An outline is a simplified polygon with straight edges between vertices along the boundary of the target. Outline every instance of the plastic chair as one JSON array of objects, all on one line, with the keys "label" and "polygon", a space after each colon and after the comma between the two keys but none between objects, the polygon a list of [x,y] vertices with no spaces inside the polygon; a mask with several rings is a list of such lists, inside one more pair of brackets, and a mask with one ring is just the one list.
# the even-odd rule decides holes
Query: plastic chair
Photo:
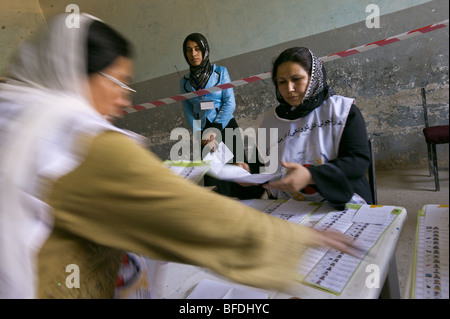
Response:
[{"label": "plastic chair", "polygon": [[376,175],[375,164],[375,153],[374,142],[373,138],[368,140],[370,152],[370,158],[371,156],[370,163],[368,173],[368,178],[371,190],[372,197],[373,201],[373,204],[376,205],[378,204],[377,199]]},{"label": "plastic chair", "polygon": [[428,158],[429,172],[429,176],[434,175],[435,183],[435,190],[440,191],[437,159],[436,148],[436,144],[444,144],[449,143],[449,125],[433,126],[429,126],[427,105],[426,98],[426,93],[425,88],[421,88],[422,100],[424,116],[425,123],[425,127],[423,130],[424,137],[427,144]]}]

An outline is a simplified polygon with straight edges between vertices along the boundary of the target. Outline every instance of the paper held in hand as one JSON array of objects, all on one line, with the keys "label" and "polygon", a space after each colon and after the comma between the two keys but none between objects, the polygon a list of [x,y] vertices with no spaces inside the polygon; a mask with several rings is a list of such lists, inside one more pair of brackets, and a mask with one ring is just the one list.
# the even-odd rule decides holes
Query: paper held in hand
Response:
[{"label": "paper held in hand", "polygon": [[215,151],[211,152],[208,153],[203,159],[204,162],[209,162],[210,164],[210,170],[211,170],[216,174],[218,174],[222,169],[224,165],[234,158],[233,154],[227,146],[222,141],[217,147]]},{"label": "paper held in hand", "polygon": [[214,152],[210,152],[204,157],[203,161],[210,164],[210,168],[207,174],[216,178],[226,181],[231,181],[243,183],[262,184],[274,179],[280,178],[282,173],[272,174],[263,173],[259,174],[252,174],[239,166],[231,164],[227,164],[234,156],[227,146],[222,141]]},{"label": "paper held in hand", "polygon": [[263,184],[271,180],[276,179],[281,177],[281,173],[271,174],[264,173],[258,174],[252,174],[240,167],[236,165],[226,164],[216,175],[209,169],[208,174],[219,179],[227,181],[232,181],[242,183]]}]

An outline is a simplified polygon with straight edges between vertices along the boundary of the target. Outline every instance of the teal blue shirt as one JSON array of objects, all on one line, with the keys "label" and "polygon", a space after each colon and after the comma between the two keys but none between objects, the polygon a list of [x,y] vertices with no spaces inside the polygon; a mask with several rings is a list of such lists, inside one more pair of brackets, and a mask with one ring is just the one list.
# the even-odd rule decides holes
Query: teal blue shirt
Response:
[{"label": "teal blue shirt", "polygon": [[[222,90],[199,97],[193,98],[182,102],[185,119],[189,127],[193,132],[193,120],[201,120],[201,129],[205,128],[206,120],[207,119],[215,125],[221,125],[222,130],[227,126],[229,122],[234,116],[233,115],[236,105],[233,87],[229,89]],[[225,67],[213,65],[213,71],[211,76],[204,89],[231,82],[229,74]],[[197,90],[190,85],[190,78],[189,73],[180,80],[180,89],[182,94],[195,91]],[[201,110],[200,103],[202,99],[206,101],[214,101],[214,109],[205,110]]]}]

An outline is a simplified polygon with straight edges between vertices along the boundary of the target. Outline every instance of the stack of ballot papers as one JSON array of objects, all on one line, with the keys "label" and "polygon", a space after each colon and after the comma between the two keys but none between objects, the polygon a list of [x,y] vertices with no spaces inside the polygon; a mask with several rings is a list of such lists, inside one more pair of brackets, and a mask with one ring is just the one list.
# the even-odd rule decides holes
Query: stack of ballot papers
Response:
[{"label": "stack of ballot papers", "polygon": [[281,173],[271,174],[266,173],[256,174],[252,174],[247,171],[239,166],[230,164],[225,164],[222,168],[218,173],[214,173],[213,171],[209,170],[207,174],[219,179],[227,181],[232,181],[242,183],[264,184],[269,181],[276,179],[281,178]]},{"label": "stack of ballot papers", "polygon": [[277,174],[269,174],[265,173],[257,174],[252,174],[237,165],[227,164],[234,156],[227,146],[222,141],[214,152],[209,152],[203,159],[203,161],[210,164],[210,168],[207,174],[221,180],[238,182],[243,183],[263,184],[267,182],[281,177],[281,173]]},{"label": "stack of ballot papers", "polygon": [[197,184],[199,183],[205,174],[207,174],[218,179],[226,181],[231,181],[243,183],[259,184],[263,184],[269,181],[281,178],[281,173],[271,174],[266,173],[256,174],[252,174],[237,165],[227,164],[234,156],[225,144],[221,142],[214,152],[209,152],[201,162],[187,162],[183,161],[175,162],[168,160],[163,163],[164,166],[168,168],[174,173]]}]

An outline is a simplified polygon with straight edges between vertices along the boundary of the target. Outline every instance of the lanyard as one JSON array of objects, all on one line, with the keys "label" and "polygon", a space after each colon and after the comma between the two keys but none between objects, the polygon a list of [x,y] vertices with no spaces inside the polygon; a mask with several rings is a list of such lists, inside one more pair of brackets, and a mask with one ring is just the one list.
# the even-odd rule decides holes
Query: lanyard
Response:
[{"label": "lanyard", "polygon": [[194,81],[197,85],[199,87],[203,90],[205,89],[197,82],[195,78],[193,78]]},{"label": "lanyard", "polygon": [[[206,88],[204,88],[197,82],[195,78],[193,78],[193,79],[196,84],[200,89],[204,90]],[[200,97],[201,102],[203,99],[204,101],[204,96],[203,95],[201,96]]]},{"label": "lanyard", "polygon": [[[203,95],[201,96],[200,97],[200,103],[202,115],[202,117],[206,115],[204,111],[206,111],[210,109],[214,109],[214,102],[212,101],[205,101],[205,96]],[[203,90],[205,89],[197,82],[195,78],[193,79],[197,86]],[[201,114],[197,113],[196,116],[197,119],[199,119]]]}]

